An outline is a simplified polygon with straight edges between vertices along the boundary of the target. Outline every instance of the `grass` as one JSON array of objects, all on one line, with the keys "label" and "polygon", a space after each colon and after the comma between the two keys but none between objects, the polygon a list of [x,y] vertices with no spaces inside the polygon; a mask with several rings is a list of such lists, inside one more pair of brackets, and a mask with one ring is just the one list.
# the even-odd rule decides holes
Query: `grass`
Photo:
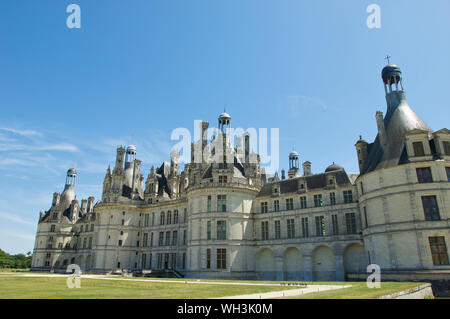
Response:
[{"label": "grass", "polygon": [[343,285],[352,285],[352,287],[334,290],[325,291],[290,297],[287,298],[291,299],[371,299],[416,287],[417,287],[425,283],[413,282],[382,282],[380,288],[368,288],[366,282],[342,282],[334,284]]},{"label": "grass", "polygon": [[[136,278],[145,281],[121,280],[112,280],[81,278],[81,288],[69,289],[66,284],[67,277],[31,277],[0,274],[0,299],[22,299],[26,298],[35,299],[141,299],[193,299],[214,298],[228,296],[276,291],[292,289],[296,289],[300,287],[280,285],[280,282],[272,281],[250,281],[216,280],[203,279],[199,281],[241,283],[276,284],[272,286],[233,285],[196,284],[183,283],[157,282],[153,280],[182,281],[198,281],[197,279],[153,278]],[[369,299],[416,287],[423,283],[381,282],[381,289],[368,289],[365,282],[311,282],[307,284],[321,285],[326,284],[331,285],[353,285],[349,288],[313,293],[288,298],[291,299]],[[117,275],[110,278],[123,278]]]},{"label": "grass", "polygon": [[166,283],[154,282],[140,282],[128,280],[109,280],[81,278],[81,288],[75,288],[69,289],[66,284],[66,277],[31,277],[13,276],[9,275],[7,276],[0,276],[0,299],[21,299],[25,298],[36,299],[73,299],[81,298],[92,299],[110,299],[115,298],[124,299],[128,298],[139,299],[143,298],[152,299],[185,299],[210,298],[245,294],[269,292],[289,289],[293,289],[296,287],[274,286],[219,285],[203,284]]}]

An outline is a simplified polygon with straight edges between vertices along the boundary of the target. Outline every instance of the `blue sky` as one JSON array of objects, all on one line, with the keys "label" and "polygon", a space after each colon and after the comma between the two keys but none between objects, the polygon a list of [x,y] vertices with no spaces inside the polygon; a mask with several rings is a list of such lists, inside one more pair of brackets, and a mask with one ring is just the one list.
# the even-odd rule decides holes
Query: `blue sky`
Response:
[{"label": "blue sky", "polygon": [[[135,144],[146,177],[151,166],[169,158],[169,150],[177,142],[169,140],[171,131],[179,126],[193,130],[193,120],[203,119],[216,126],[217,117],[225,105],[232,118],[232,127],[280,128],[280,167],[288,167],[287,155],[293,147],[300,153],[300,161],[311,160],[313,173],[321,172],[334,161],[344,166],[348,172],[358,172],[354,145],[360,133],[369,142],[376,136],[375,111],[385,111],[384,93],[380,75],[387,54],[402,68],[404,86],[410,106],[435,130],[448,126],[450,93],[448,88],[450,69],[450,2],[446,0],[421,1],[403,0],[390,1],[210,0],[135,0],[131,1],[45,0],[2,0],[0,6],[0,248],[12,253],[32,251],[39,211],[50,208],[53,191],[62,192],[66,170],[73,165],[78,170],[77,195],[79,199],[92,195],[99,199],[106,167],[114,163],[116,147],[121,144]],[[373,2],[381,6],[381,29],[368,29],[366,7]],[[68,29],[66,8],[71,2],[81,6],[81,29]]]}]

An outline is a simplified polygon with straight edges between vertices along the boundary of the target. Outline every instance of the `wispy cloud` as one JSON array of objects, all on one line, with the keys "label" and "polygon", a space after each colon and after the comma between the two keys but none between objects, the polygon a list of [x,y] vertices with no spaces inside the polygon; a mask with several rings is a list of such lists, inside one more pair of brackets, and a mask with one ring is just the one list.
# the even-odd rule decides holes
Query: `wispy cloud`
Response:
[{"label": "wispy cloud", "polygon": [[29,240],[34,240],[35,238],[34,234],[20,232],[16,231],[12,231],[3,229],[1,229],[2,234],[5,235],[17,238]]},{"label": "wispy cloud", "polygon": [[2,212],[0,212],[0,219],[2,219],[10,221],[17,223],[34,226],[36,223],[22,218],[16,215],[8,213]]},{"label": "wispy cloud", "polygon": [[0,127],[0,130],[12,133],[18,135],[26,137],[35,136],[42,136],[43,134],[39,132],[32,130],[24,130],[7,127]]},{"label": "wispy cloud", "polygon": [[302,95],[292,95],[287,97],[288,102],[288,106],[290,110],[292,115],[297,116],[304,115],[305,111],[326,111],[329,107],[319,99],[308,96]]}]

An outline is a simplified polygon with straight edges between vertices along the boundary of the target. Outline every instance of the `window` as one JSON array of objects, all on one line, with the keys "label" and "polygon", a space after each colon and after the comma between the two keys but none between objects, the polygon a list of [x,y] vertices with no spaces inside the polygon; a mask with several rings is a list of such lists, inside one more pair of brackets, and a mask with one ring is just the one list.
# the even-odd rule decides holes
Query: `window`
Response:
[{"label": "window", "polygon": [[449,264],[449,260],[444,236],[441,236],[437,237],[429,237],[429,240],[432,257],[433,263],[435,265],[447,265]]},{"label": "window", "polygon": [[217,198],[217,211],[220,212],[226,212],[226,195],[218,195]]},{"label": "window", "polygon": [[307,207],[307,200],[306,196],[304,196],[300,197],[301,210],[302,209],[308,208]]},{"label": "window", "polygon": [[425,219],[429,221],[434,220],[440,220],[439,210],[438,207],[437,203],[436,196],[422,196],[422,201],[425,217]]},{"label": "window", "polygon": [[261,205],[261,213],[267,213],[268,211],[268,206],[267,204],[269,203],[265,202],[262,202]]},{"label": "window", "polygon": [[332,192],[329,194],[330,198],[330,205],[336,205],[336,197],[334,192]]},{"label": "window", "polygon": [[187,236],[187,232],[185,229],[183,232],[183,245],[186,245]]},{"label": "window", "polygon": [[182,264],[183,269],[187,268],[186,267],[186,253],[183,253],[183,257]]},{"label": "window", "polygon": [[149,225],[149,214],[145,214],[144,217],[144,227],[148,227]]},{"label": "window", "polygon": [[309,237],[309,233],[308,218],[306,217],[302,218],[301,217],[302,231],[302,235],[304,238]]},{"label": "window", "polygon": [[211,212],[211,196],[208,196],[207,199],[207,212]]},{"label": "window", "polygon": [[356,217],[355,213],[347,213],[346,216],[346,222],[347,234],[356,234],[357,230],[356,225]]},{"label": "window", "polygon": [[157,265],[158,269],[162,269],[162,254],[160,253],[158,253],[157,258],[158,262],[157,260]]},{"label": "window", "polygon": [[226,240],[226,221],[217,221],[217,240]]},{"label": "window", "polygon": [[50,230],[50,232],[55,232],[55,225],[51,225]]},{"label": "window", "polygon": [[421,142],[414,142],[412,143],[414,151],[414,156],[424,156],[424,150],[423,143]]},{"label": "window", "polygon": [[352,203],[353,201],[352,191],[350,190],[348,190],[343,192],[344,199],[344,203]]},{"label": "window", "polygon": [[211,268],[211,250],[212,249],[208,248],[206,250],[206,268],[209,269]]},{"label": "window", "polygon": [[365,228],[368,228],[368,221],[367,212],[367,208],[365,207],[363,207],[364,216],[365,222]]},{"label": "window", "polygon": [[165,214],[166,213],[162,212],[160,214],[160,225],[164,225],[165,221]]},{"label": "window", "polygon": [[279,212],[280,208],[279,210],[279,200],[275,200],[274,203],[274,210],[275,212]]},{"label": "window", "polygon": [[174,211],[173,222],[174,224],[178,224],[178,210],[176,210]]},{"label": "window", "polygon": [[267,240],[269,239],[268,222],[269,221],[265,221],[261,222],[261,239],[263,240]]},{"label": "window", "polygon": [[286,200],[286,210],[293,210],[293,199],[291,198],[287,199]]},{"label": "window", "polygon": [[173,231],[172,236],[172,245],[175,246],[177,245],[178,239],[177,241],[178,237],[178,231]]},{"label": "window", "polygon": [[295,238],[295,220],[293,219],[288,219],[287,222],[287,230],[288,238],[290,239]]},{"label": "window", "polygon": [[226,269],[226,249],[220,248],[218,248],[217,251],[217,269]]},{"label": "window", "polygon": [[83,241],[83,248],[86,248],[87,246],[87,238],[84,238]]},{"label": "window", "polygon": [[91,232],[94,231],[94,224],[91,224],[91,229],[90,230]]},{"label": "window", "polygon": [[150,247],[154,246],[153,245],[154,234],[152,231],[150,239]]},{"label": "window", "polygon": [[147,268],[146,267],[146,254],[142,254],[141,267],[143,269]]},{"label": "window", "polygon": [[159,232],[159,241],[158,245],[161,246],[163,246],[164,240],[164,232]]},{"label": "window", "polygon": [[170,238],[171,240],[170,235],[170,231],[167,231],[165,237],[166,235],[165,244],[166,246],[170,246]]},{"label": "window", "polygon": [[321,237],[326,235],[325,227],[324,216],[317,216],[315,217],[316,227],[316,236],[320,236]]},{"label": "window", "polygon": [[170,225],[172,222],[172,215],[171,211],[168,211],[167,214],[167,223],[165,224]]},{"label": "window", "polygon": [[207,221],[207,240],[211,240],[211,221]]},{"label": "window", "polygon": [[81,225],[80,230],[80,232],[83,232],[83,225]]},{"label": "window", "polygon": [[188,218],[187,213],[187,208],[184,208],[184,223],[186,223]]},{"label": "window", "polygon": [[446,167],[446,173],[448,181],[450,182],[450,167]]},{"label": "window", "polygon": [[333,231],[333,235],[339,235],[338,218],[339,217],[335,214],[333,215],[332,216],[332,221]]},{"label": "window", "polygon": [[227,176],[219,176],[219,183],[227,183]]},{"label": "window", "polygon": [[143,242],[143,247],[147,247],[148,243],[148,233],[144,233]]},{"label": "window", "polygon": [[433,182],[431,171],[432,170],[428,167],[424,167],[426,168],[416,168],[416,171],[419,184],[420,183],[428,183]]},{"label": "window", "polygon": [[280,239],[281,237],[281,229],[280,222],[281,221],[277,220],[275,222],[275,239]]},{"label": "window", "polygon": [[444,154],[446,155],[450,155],[450,142],[448,141],[444,141],[442,142],[443,146]]},{"label": "window", "polygon": [[124,225],[125,220],[123,218],[121,221],[122,226],[123,225]]},{"label": "window", "polygon": [[118,242],[118,246],[122,246],[122,240],[119,240]]},{"label": "window", "polygon": [[320,194],[316,195],[314,195],[314,206],[317,207],[322,207],[323,205],[322,195]]},{"label": "window", "polygon": [[152,213],[152,226],[154,226],[155,222],[155,213]]}]

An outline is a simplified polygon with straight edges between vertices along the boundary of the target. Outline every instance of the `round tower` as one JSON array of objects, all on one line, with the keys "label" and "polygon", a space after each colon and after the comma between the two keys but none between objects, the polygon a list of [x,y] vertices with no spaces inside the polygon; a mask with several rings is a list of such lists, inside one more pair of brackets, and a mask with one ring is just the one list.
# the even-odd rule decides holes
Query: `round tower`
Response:
[{"label": "round tower", "polygon": [[397,91],[403,91],[402,77],[402,73],[400,69],[397,65],[392,64],[388,64],[390,65],[385,66],[382,71],[382,77],[384,84],[385,89],[385,93],[388,94]]},{"label": "round tower", "polygon": [[289,155],[289,166],[288,177],[291,178],[299,176],[299,154],[294,149]]},{"label": "round tower", "polygon": [[75,168],[70,168],[67,172],[65,185],[63,193],[61,195],[60,202],[60,206],[62,210],[63,211],[68,208],[71,204],[72,200],[76,199],[75,198],[75,182],[77,173],[76,172]]},{"label": "round tower", "polygon": [[226,113],[224,109],[224,112],[220,114],[218,118],[219,129],[224,135],[229,127],[230,129],[231,117],[228,113]]}]

